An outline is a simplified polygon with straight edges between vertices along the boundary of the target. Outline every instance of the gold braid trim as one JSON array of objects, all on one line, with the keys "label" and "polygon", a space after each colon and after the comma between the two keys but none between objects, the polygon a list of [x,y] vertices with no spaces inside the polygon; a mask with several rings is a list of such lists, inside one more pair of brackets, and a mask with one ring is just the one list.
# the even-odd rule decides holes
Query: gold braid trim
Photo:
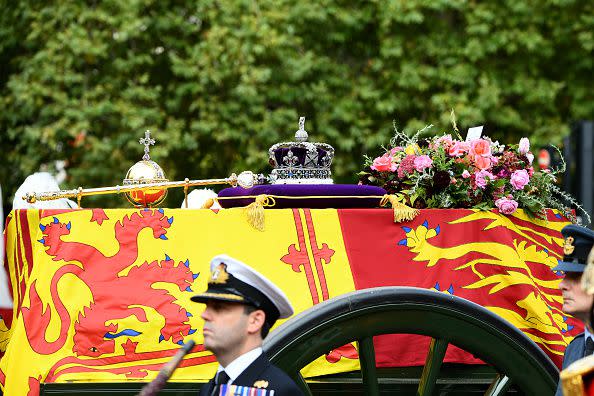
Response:
[{"label": "gold braid trim", "polygon": [[233,294],[227,293],[222,293],[204,292],[196,296],[196,297],[215,298],[225,298],[230,300],[239,301],[245,301],[244,297]]},{"label": "gold braid trim", "polygon": [[419,210],[410,207],[398,201],[397,197],[394,195],[387,195],[389,194],[383,196],[380,202],[380,206],[385,206],[390,203],[393,209],[394,213],[394,222],[399,223],[405,221],[410,221],[414,219],[420,212]]},{"label": "gold braid trim", "polygon": [[[303,199],[313,198],[318,199],[331,199],[350,198],[367,199],[371,199],[375,198],[377,199],[381,199],[385,196],[374,195],[360,196],[347,195],[333,196],[324,195],[316,196],[318,195],[304,196],[296,196],[274,195],[265,195],[266,197],[271,198],[294,199],[296,200]],[[232,200],[250,198],[256,198],[260,196],[252,195],[244,195],[242,196],[216,197],[218,201],[225,200]],[[274,206],[273,204],[268,206]]]}]

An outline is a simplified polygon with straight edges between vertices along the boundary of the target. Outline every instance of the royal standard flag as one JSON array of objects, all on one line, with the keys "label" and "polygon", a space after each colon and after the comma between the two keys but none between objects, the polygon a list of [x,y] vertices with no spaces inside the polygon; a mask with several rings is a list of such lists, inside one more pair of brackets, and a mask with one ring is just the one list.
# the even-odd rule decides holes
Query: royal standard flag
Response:
[{"label": "royal standard flag", "polygon": [[[512,216],[468,210],[424,210],[412,221],[395,225],[390,209],[322,210],[297,209],[265,210],[265,231],[254,230],[246,220],[243,208],[220,210],[153,209],[149,210],[16,210],[9,215],[6,232],[7,264],[15,306],[11,326],[0,326],[0,346],[6,352],[0,362],[0,383],[7,395],[37,395],[40,382],[151,381],[185,340],[194,339],[197,345],[183,360],[171,381],[205,381],[212,377],[217,366],[214,356],[202,347],[201,305],[189,301],[194,292],[206,289],[209,260],[217,254],[227,254],[253,266],[286,292],[297,313],[326,300],[357,289],[388,285],[416,286],[463,297],[487,307],[523,331],[560,365],[564,348],[580,328],[560,311],[559,277],[550,270],[561,256],[562,237],[559,231],[568,221],[550,211],[547,221],[528,219],[520,210]],[[423,365],[429,341],[422,337],[409,335],[387,335],[374,339],[378,366],[404,366]],[[330,351],[302,370],[305,377],[358,370],[358,353],[354,343]],[[449,347],[445,362],[481,363],[470,354]]]}]

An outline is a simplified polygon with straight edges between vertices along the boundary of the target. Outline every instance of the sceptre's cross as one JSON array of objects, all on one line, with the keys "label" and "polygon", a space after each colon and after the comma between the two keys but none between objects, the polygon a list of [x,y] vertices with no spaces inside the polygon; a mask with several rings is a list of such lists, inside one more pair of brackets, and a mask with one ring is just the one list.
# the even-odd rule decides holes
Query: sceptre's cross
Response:
[{"label": "sceptre's cross", "polygon": [[150,160],[149,151],[149,146],[155,144],[155,140],[150,137],[150,130],[146,130],[145,133],[145,137],[140,139],[139,143],[145,146],[144,149],[144,154],[142,158],[142,159],[146,161]]}]

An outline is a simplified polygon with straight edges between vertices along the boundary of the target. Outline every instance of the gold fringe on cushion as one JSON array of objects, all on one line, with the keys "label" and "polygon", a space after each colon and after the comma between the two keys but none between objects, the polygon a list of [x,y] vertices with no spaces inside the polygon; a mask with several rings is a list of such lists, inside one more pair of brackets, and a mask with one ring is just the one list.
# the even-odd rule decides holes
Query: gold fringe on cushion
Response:
[{"label": "gold fringe on cushion", "polygon": [[420,212],[419,210],[410,207],[398,201],[398,197],[395,195],[384,195],[380,202],[380,206],[386,206],[389,202],[393,208],[394,216],[394,222],[399,223],[405,221],[410,221],[414,219]]},{"label": "gold fringe on cushion", "polygon": [[265,206],[275,206],[275,199],[262,193],[262,195],[257,195],[254,201],[245,208],[248,222],[255,229],[260,231],[264,231],[265,222],[264,211]]}]

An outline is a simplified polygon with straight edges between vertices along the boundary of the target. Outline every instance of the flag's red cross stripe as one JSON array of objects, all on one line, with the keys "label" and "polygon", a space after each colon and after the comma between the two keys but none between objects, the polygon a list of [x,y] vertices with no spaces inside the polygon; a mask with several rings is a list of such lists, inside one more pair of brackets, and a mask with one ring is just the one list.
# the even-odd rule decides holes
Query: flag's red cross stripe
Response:
[{"label": "flag's red cross stripe", "polygon": [[[293,271],[300,273],[304,272],[307,280],[314,305],[320,303],[319,296],[320,292],[322,296],[322,301],[328,300],[329,296],[328,287],[322,261],[326,264],[330,263],[335,251],[330,249],[325,242],[319,248],[317,241],[310,210],[308,209],[303,209],[303,213],[305,218],[306,227],[304,228],[300,213],[300,209],[293,209],[293,214],[298,240],[298,248],[292,243],[288,248],[288,254],[282,257],[281,261],[292,266]],[[312,252],[313,264],[308,254],[305,236],[305,232],[307,232]],[[314,265],[321,291],[319,291],[313,273]]]}]

